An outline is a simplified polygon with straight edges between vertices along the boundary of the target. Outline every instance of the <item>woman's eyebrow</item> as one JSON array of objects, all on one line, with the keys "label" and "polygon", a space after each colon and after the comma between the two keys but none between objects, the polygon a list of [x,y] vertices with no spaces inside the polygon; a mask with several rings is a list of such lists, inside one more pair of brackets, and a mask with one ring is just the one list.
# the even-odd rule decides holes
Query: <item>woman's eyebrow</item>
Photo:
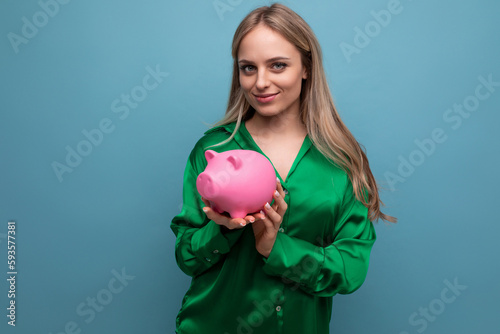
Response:
[{"label": "woman's eyebrow", "polygon": [[[267,60],[266,62],[268,63],[280,60],[289,60],[290,58],[282,56],[277,56],[279,57],[274,57]],[[244,59],[241,59],[237,62],[240,63],[253,63],[252,61]]]}]

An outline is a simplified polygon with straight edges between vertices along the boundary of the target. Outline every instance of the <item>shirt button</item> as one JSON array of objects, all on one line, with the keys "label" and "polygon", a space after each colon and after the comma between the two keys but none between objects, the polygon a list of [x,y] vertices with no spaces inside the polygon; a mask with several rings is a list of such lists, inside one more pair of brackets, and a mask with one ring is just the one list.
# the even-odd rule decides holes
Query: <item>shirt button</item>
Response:
[{"label": "shirt button", "polygon": [[217,249],[212,252],[215,254],[219,253],[219,249],[218,251]]},{"label": "shirt button", "polygon": [[284,194],[287,195],[288,194],[288,190],[284,189]]},{"label": "shirt button", "polygon": [[279,232],[284,232],[284,228],[279,228]]},{"label": "shirt button", "polygon": [[281,306],[277,306],[276,309],[277,313],[278,312],[281,310]]},{"label": "shirt button", "polygon": [[207,257],[207,258],[204,259],[208,262],[211,262],[211,259]]}]

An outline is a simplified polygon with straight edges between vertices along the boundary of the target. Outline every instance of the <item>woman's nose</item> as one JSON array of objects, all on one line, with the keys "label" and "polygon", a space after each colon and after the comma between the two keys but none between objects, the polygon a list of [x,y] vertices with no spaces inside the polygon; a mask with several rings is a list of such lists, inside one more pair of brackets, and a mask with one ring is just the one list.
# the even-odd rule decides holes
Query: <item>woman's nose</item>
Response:
[{"label": "woman's nose", "polygon": [[259,71],[258,71],[257,75],[256,88],[260,90],[264,89],[269,86],[270,82],[269,81],[269,77],[267,71],[263,70]]}]

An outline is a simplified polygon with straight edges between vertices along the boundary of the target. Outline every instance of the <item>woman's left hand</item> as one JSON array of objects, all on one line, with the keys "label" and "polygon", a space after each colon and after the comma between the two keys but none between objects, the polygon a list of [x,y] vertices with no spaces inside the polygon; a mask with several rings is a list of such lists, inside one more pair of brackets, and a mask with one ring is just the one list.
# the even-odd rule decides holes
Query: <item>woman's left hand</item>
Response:
[{"label": "woman's left hand", "polygon": [[263,211],[254,215],[256,219],[252,226],[255,237],[257,251],[266,258],[268,257],[273,247],[284,215],[288,206],[284,199],[285,194],[279,180],[277,182],[277,189],[273,195],[274,203],[271,207],[268,203],[266,204]]}]

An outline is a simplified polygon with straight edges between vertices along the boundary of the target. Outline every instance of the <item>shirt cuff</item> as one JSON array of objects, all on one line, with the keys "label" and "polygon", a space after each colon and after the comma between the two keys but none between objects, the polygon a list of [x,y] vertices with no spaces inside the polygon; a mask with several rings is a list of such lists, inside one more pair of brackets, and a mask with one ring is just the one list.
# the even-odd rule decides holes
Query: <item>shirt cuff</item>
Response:
[{"label": "shirt cuff", "polygon": [[221,230],[221,226],[210,220],[207,224],[195,232],[192,237],[191,242],[193,253],[209,262],[216,262],[222,254],[228,253],[230,249],[237,239],[240,234],[229,232],[224,235]]},{"label": "shirt cuff", "polygon": [[303,240],[291,237],[283,233],[278,233],[274,244],[268,259],[264,258],[264,264],[263,269],[266,274],[274,276],[280,276],[305,285],[313,285],[317,282],[320,269],[324,261],[324,252],[322,248]]}]

